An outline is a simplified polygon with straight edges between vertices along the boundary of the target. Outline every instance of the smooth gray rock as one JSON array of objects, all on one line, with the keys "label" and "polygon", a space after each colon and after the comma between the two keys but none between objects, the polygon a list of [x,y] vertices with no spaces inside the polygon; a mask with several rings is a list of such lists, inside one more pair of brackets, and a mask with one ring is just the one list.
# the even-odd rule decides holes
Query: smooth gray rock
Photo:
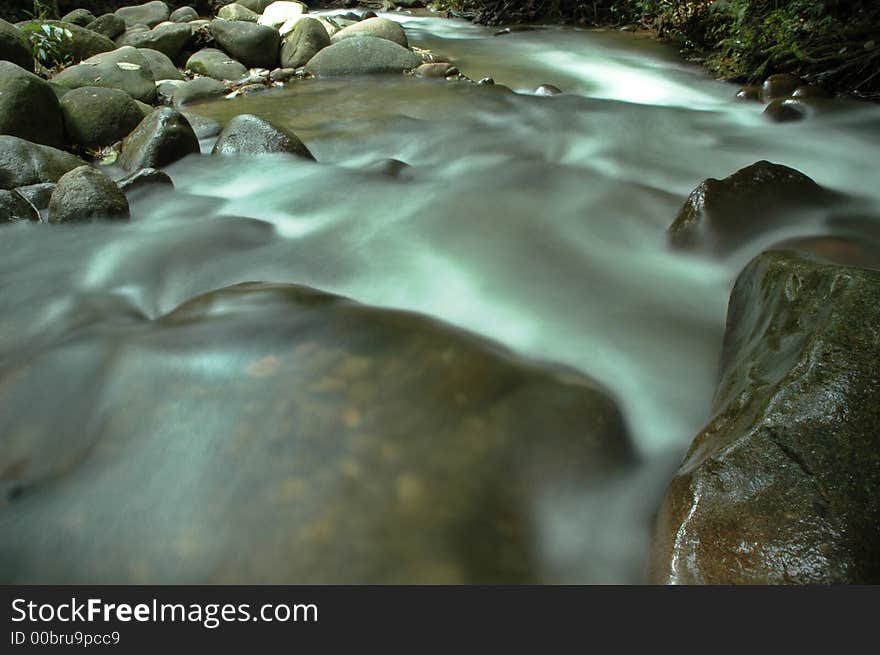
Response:
[{"label": "smooth gray rock", "polygon": [[110,145],[128,135],[143,120],[143,113],[135,100],[122,90],[99,87],[81,87],[66,94],[61,101],[61,109],[63,113],[66,132],[69,143],[81,146],[95,148]]},{"label": "smooth gray rock", "polygon": [[69,67],[54,77],[53,82],[72,89],[87,86],[96,86],[121,89],[136,99],[150,104],[155,96],[155,83],[149,63],[139,50],[130,46],[125,46],[111,52],[96,55],[77,65]]},{"label": "smooth gray rock", "polygon": [[40,211],[48,209],[51,196],[56,184],[47,182],[28,185],[16,188],[15,190],[36,209]]},{"label": "smooth gray rock", "polygon": [[408,41],[404,28],[398,23],[389,19],[377,17],[360,21],[341,30],[335,33],[331,40],[334,44],[348,38],[365,35],[389,40],[405,48],[409,47]]},{"label": "smooth gray rock", "polygon": [[280,53],[280,64],[282,68],[298,68],[304,65],[321,50],[330,45],[331,41],[324,27],[318,20],[305,16],[298,21],[292,31],[283,41]]},{"label": "smooth gray rock", "polygon": [[115,13],[124,20],[127,26],[142,24],[146,25],[150,27],[154,27],[170,18],[170,9],[166,3],[159,0],[155,0],[141,5],[125,7],[118,9]]},{"label": "smooth gray rock", "polygon": [[199,139],[205,139],[215,137],[222,131],[222,126],[218,121],[196,114],[186,112],[182,112],[190,124]]},{"label": "smooth gray rock", "polygon": [[25,221],[26,222],[38,222],[40,219],[39,213],[35,207],[24,197],[16,190],[0,190],[0,224]]},{"label": "smooth gray rock", "polygon": [[173,59],[177,58],[192,38],[192,31],[189,25],[176,23],[167,23],[158,26],[148,31],[128,32],[117,40],[117,45],[122,46],[129,45],[140,49],[146,48],[158,51]]},{"label": "smooth gray rock", "polygon": [[178,23],[188,23],[199,19],[199,13],[192,7],[188,6],[184,6],[173,11],[170,15],[169,20]]},{"label": "smooth gray rock", "polygon": [[9,189],[41,183],[56,182],[63,175],[74,168],[85,164],[82,160],[66,152],[47,146],[36,144],[17,137],[1,135],[0,140],[0,189]]},{"label": "smooth gray rock", "polygon": [[226,20],[236,20],[257,23],[261,15],[236,3],[232,3],[224,6],[217,12],[217,17]]},{"label": "smooth gray rock", "polygon": [[237,4],[238,4],[258,14],[262,14],[268,6],[276,0],[237,0]]},{"label": "smooth gray rock", "polygon": [[280,45],[280,36],[277,30],[267,26],[241,21],[232,21],[216,20],[211,23],[211,30],[217,43],[223,50],[248,67],[261,67],[271,69],[278,65]]},{"label": "smooth gray rock", "polygon": [[121,190],[111,179],[91,166],[81,166],[65,174],[58,182],[51,196],[48,212],[48,218],[50,223],[63,223],[86,222],[97,220],[127,220],[130,215],[128,202]]},{"label": "smooth gray rock", "polygon": [[37,143],[54,146],[61,146],[64,140],[63,118],[56,93],[45,80],[9,61],[0,61],[0,134],[16,136]]},{"label": "smooth gray rock", "polygon": [[4,20],[0,18],[0,60],[9,61],[33,73],[34,67],[34,62],[30,45],[26,37],[18,28]]},{"label": "smooth gray rock", "polygon": [[177,68],[168,56],[161,52],[148,48],[139,48],[138,50],[148,63],[153,77],[157,82],[163,80],[185,80],[184,76]]},{"label": "smooth gray rock", "polygon": [[117,180],[117,184],[124,194],[140,194],[147,190],[163,189],[168,190],[175,188],[173,182],[168,174],[155,168],[144,168]]},{"label": "smooth gray rock", "polygon": [[85,27],[94,32],[102,35],[112,40],[123,34],[126,30],[125,20],[112,13],[108,13],[98,17],[93,22]]},{"label": "smooth gray rock", "polygon": [[88,9],[80,8],[72,11],[61,17],[62,21],[75,24],[83,27],[87,27],[97,19]]},{"label": "smooth gray rock", "polygon": [[248,69],[242,64],[223,51],[213,48],[205,48],[193,54],[186,63],[186,68],[196,73],[220,80],[227,80],[231,81],[240,79],[247,74]]},{"label": "smooth gray rock", "polygon": [[145,168],[160,168],[169,165],[190,154],[198,154],[200,150],[198,139],[190,124],[182,114],[175,109],[164,107],[154,110],[124,141],[118,164],[125,170],[131,172]]},{"label": "smooth gray rock", "polygon": [[173,90],[171,97],[171,102],[175,107],[179,107],[222,96],[228,92],[227,86],[220,81],[207,77],[202,77],[177,85]]},{"label": "smooth gray rock", "polygon": [[344,39],[318,52],[305,66],[306,72],[317,77],[329,77],[354,75],[399,73],[405,70],[417,68],[422,62],[422,58],[407,49],[389,40],[370,36],[358,36]]},{"label": "smooth gray rock", "polygon": [[296,135],[284,128],[274,125],[263,119],[253,115],[238,115],[229,121],[220,134],[212,151],[212,155],[250,155],[272,153],[283,153],[296,155],[308,159],[314,160],[314,156]]}]

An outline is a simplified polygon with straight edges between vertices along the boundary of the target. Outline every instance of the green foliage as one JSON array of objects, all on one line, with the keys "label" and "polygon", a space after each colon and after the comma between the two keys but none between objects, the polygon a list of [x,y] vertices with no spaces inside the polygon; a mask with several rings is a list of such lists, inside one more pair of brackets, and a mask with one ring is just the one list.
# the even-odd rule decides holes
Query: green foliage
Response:
[{"label": "green foliage", "polygon": [[68,29],[43,22],[36,21],[22,27],[21,30],[25,35],[30,43],[34,59],[47,69],[53,69],[67,65],[73,61],[69,53],[69,42],[73,35]]}]

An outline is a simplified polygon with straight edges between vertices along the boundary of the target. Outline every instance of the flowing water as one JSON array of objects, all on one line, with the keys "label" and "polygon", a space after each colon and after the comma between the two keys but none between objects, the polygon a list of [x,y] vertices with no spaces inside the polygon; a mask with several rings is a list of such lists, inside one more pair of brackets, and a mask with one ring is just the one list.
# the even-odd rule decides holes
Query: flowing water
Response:
[{"label": "flowing water", "polygon": [[[838,109],[797,124],[775,125],[761,117],[761,105],[736,103],[733,86],[712,80],[660,43],[630,34],[551,27],[493,37],[493,30],[458,21],[390,14],[405,24],[411,43],[447,57],[470,78],[494,77],[496,87],[407,78],[300,81],[285,89],[194,107],[194,112],[223,121],[238,113],[254,113],[293,129],[321,163],[271,157],[237,160],[192,157],[169,168],[178,191],[134,201],[132,224],[75,226],[21,225],[3,228],[0,360],[7,364],[50,343],[57,347],[85,321],[124,323],[132,312],[158,318],[197,294],[244,281],[293,282],[348,296],[363,303],[419,311],[499,341],[524,355],[569,365],[599,380],[618,399],[638,450],[647,462],[661,462],[595,496],[547,509],[546,530],[564,579],[575,579],[579,558],[616,558],[615,549],[625,549],[628,565],[642,553],[644,529],[634,514],[654,505],[673,464],[710,414],[729,290],[739,269],[760,250],[786,237],[829,233],[826,216],[808,216],[796,226],[760,236],[724,259],[670,252],[665,233],[689,192],[705,177],[723,177],[762,158],[794,167],[822,184],[859,198],[863,214],[880,216],[877,162],[880,107],[839,103]],[[46,374],[19,407],[54,427],[88,413],[66,402],[71,386],[90,385],[88,375],[75,382]],[[599,511],[608,525],[603,544],[586,546],[572,531],[572,515]],[[370,165],[392,157],[410,164],[400,179],[371,170]],[[566,94],[543,98],[530,92],[544,82],[560,86]],[[592,581],[631,579],[612,563]],[[71,347],[87,372],[100,364]]]}]

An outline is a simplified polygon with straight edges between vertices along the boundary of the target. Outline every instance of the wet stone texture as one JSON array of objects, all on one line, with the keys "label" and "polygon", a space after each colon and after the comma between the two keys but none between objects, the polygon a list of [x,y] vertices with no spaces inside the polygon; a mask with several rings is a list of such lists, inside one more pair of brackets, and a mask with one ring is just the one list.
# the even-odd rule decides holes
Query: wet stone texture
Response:
[{"label": "wet stone texture", "polygon": [[[559,487],[589,487],[630,466],[634,458],[617,405],[589,379],[571,371],[525,361],[494,344],[420,315],[368,307],[309,289],[289,285],[245,284],[206,294],[155,320],[149,320],[119,297],[102,297],[82,302],[57,320],[70,328],[6,359],[0,371],[0,468],[5,504],[0,513],[0,578],[3,582],[90,583],[523,583],[543,581],[542,552],[535,526],[536,505]],[[34,412],[37,397],[46,408]]]},{"label": "wet stone texture", "polygon": [[653,577],[656,582],[729,584],[734,583],[880,583],[880,368],[880,272],[815,261],[794,253],[777,251],[760,254],[739,276],[730,301],[720,383],[715,402],[715,417],[696,439],[668,491],[658,521],[653,558]]}]

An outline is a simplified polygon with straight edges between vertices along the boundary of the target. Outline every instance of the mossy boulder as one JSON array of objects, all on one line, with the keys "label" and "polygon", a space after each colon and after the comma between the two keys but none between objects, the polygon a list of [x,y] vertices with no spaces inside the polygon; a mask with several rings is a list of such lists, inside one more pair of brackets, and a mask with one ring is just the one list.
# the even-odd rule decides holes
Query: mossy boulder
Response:
[{"label": "mossy boulder", "polygon": [[790,252],[770,251],[754,259],[739,276],[731,296],[722,359],[722,374],[714,405],[715,416],[695,439],[668,491],[659,516],[653,558],[653,577],[656,582],[723,584],[821,584],[880,583],[880,435],[880,379],[877,375],[880,341],[880,272],[830,264]]},{"label": "mossy boulder", "polygon": [[237,3],[231,3],[222,7],[217,14],[218,18],[226,20],[236,20],[257,23],[261,15]]},{"label": "mossy boulder", "polygon": [[33,72],[34,68],[34,61],[31,48],[28,40],[25,36],[18,28],[4,20],[0,18],[0,60],[9,61],[23,68],[28,71]]},{"label": "mossy boulder", "polygon": [[124,20],[115,14],[109,13],[98,17],[93,22],[85,27],[90,30],[113,40],[123,34],[126,30],[126,25]]},{"label": "mossy boulder", "polygon": [[218,45],[226,52],[246,66],[251,67],[261,67],[271,69],[277,67],[279,59],[280,35],[276,29],[262,25],[243,21],[235,21],[215,20],[211,24],[210,28]]},{"label": "mossy boulder", "polygon": [[331,44],[330,38],[324,26],[316,19],[304,16],[296,24],[292,31],[284,38],[280,53],[280,66],[286,68],[298,68],[304,65],[321,50]]},{"label": "mossy boulder", "polygon": [[97,19],[88,9],[77,8],[61,17],[62,21],[74,24],[83,27],[87,27]]},{"label": "mossy boulder", "polygon": [[389,40],[370,36],[357,36],[344,39],[321,50],[305,65],[305,72],[317,77],[333,77],[359,75],[400,73],[405,70],[417,68],[422,62],[421,57],[409,50]]},{"label": "mossy boulder", "polygon": [[144,168],[161,168],[171,164],[188,155],[200,153],[199,141],[189,123],[181,113],[171,108],[163,107],[155,110],[141,122],[133,132],[124,140],[122,150],[117,163],[129,173]]},{"label": "mossy boulder", "polygon": [[181,80],[185,79],[183,75],[177,68],[169,57],[163,53],[149,48],[139,48],[138,50],[148,63],[152,76],[156,81],[169,80]]},{"label": "mossy boulder", "polygon": [[219,155],[291,154],[314,161],[314,156],[296,135],[284,128],[276,126],[257,116],[244,114],[236,116],[229,121],[220,133],[211,154]]},{"label": "mossy boulder", "polygon": [[216,48],[205,48],[193,54],[186,63],[186,68],[193,72],[219,80],[226,80],[233,81],[241,79],[247,74],[248,70],[245,66],[226,53]]},{"label": "mossy boulder", "polygon": [[48,213],[49,221],[55,223],[91,222],[97,220],[127,220],[129,216],[129,206],[124,194],[110,178],[91,166],[80,166],[61,177],[52,193]]},{"label": "mossy boulder", "polygon": [[389,19],[378,17],[374,17],[353,24],[335,33],[332,38],[332,42],[335,43],[352,37],[365,35],[389,40],[405,48],[409,47],[408,41],[404,28],[398,23]]},{"label": "mossy boulder", "polygon": [[169,17],[170,21],[178,23],[188,23],[199,19],[199,14],[193,7],[185,6],[172,11]]},{"label": "mossy boulder", "polygon": [[0,134],[16,136],[37,143],[59,147],[64,141],[64,131],[63,122],[57,94],[45,80],[9,61],[0,61]]},{"label": "mossy boulder", "polygon": [[61,101],[61,105],[68,142],[81,146],[96,148],[112,144],[128,135],[143,119],[142,111],[133,98],[122,90],[99,87],[83,87],[68,92]]},{"label": "mossy boulder", "polygon": [[192,31],[189,25],[176,23],[166,23],[145,31],[128,31],[115,42],[120,46],[128,45],[141,49],[151,49],[162,53],[172,59],[176,59],[192,39]]},{"label": "mossy boulder", "polygon": [[165,21],[169,20],[171,12],[168,5],[160,0],[154,0],[140,5],[124,7],[116,10],[115,14],[124,20],[128,27],[141,24],[145,25],[149,27],[153,27]]},{"label": "mossy boulder", "polygon": [[67,172],[85,163],[81,159],[64,151],[31,142],[17,137],[0,135],[0,189],[11,189],[34,184],[56,182]]},{"label": "mossy boulder", "polygon": [[149,63],[138,49],[130,46],[125,46],[111,52],[95,55],[78,65],[72,66],[62,71],[53,78],[54,82],[70,89],[92,86],[121,89],[137,100],[148,103],[152,102],[155,97],[155,82]]}]

